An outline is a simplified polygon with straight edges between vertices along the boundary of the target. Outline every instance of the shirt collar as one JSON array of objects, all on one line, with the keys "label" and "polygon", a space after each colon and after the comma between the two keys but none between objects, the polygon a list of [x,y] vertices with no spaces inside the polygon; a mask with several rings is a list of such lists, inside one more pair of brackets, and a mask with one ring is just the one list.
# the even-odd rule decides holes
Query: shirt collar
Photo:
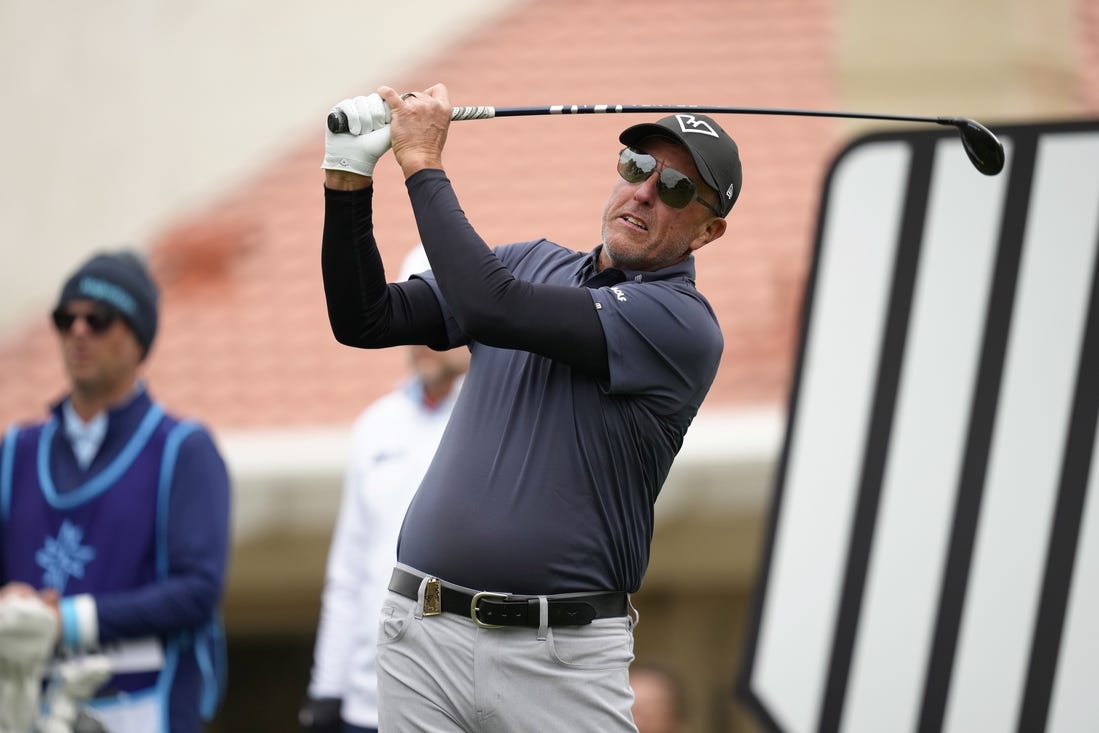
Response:
[{"label": "shirt collar", "polygon": [[86,422],[80,417],[72,406],[71,399],[65,399],[61,405],[62,424],[65,435],[81,469],[87,470],[98,453],[105,440],[109,425],[108,410],[102,410]]},{"label": "shirt collar", "polygon": [[455,380],[451,389],[445,397],[437,403],[431,404],[427,401],[425,392],[422,382],[414,376],[407,379],[404,384],[403,389],[409,400],[419,408],[427,412],[435,412],[451,404],[455,401],[465,375],[459,375]]},{"label": "shirt collar", "polygon": [[[104,410],[99,414],[109,416],[129,408],[137,403],[139,399],[146,397],[146,387],[142,379],[138,379],[133,388],[123,399]],[[50,406],[50,411],[59,419],[64,420],[64,412],[71,409],[71,393],[60,399]]]},{"label": "shirt collar", "polygon": [[[689,255],[685,260],[667,267],[652,271],[631,270],[623,268],[612,268],[622,273],[622,278],[616,282],[632,281],[641,282],[680,279],[685,279],[694,284],[695,278],[695,260],[693,255]],[[597,268],[598,257],[602,250],[604,244],[599,244],[589,253],[581,259],[576,272],[576,276],[579,282],[584,284],[601,274]]]}]

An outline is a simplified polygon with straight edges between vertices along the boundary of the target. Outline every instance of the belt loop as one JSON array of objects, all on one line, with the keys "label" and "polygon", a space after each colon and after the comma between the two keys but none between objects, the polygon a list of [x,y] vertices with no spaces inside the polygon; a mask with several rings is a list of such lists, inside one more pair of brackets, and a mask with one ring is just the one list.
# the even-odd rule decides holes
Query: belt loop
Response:
[{"label": "belt loop", "polygon": [[639,625],[640,617],[639,611],[633,605],[631,596],[627,594],[627,615],[631,622],[631,630],[635,628]]},{"label": "belt loop", "polygon": [[539,625],[537,635],[537,640],[542,641],[546,640],[548,635],[548,599],[544,596],[538,596],[539,614]]},{"label": "belt loop", "polygon": [[421,620],[424,618],[424,604],[426,587],[431,578],[427,576],[421,578],[417,593],[416,606],[414,614],[416,619]]}]

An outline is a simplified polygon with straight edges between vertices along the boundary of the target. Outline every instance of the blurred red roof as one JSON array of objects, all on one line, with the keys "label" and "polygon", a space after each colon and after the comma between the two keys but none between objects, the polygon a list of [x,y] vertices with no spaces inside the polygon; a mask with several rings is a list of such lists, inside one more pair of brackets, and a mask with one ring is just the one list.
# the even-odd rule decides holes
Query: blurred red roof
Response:
[{"label": "blurred red roof", "polygon": [[[151,262],[163,289],[161,329],[147,369],[152,392],[174,411],[196,416],[223,430],[347,423],[402,375],[400,351],[363,352],[337,345],[328,328],[319,266],[323,205],[321,159],[323,152],[323,112],[315,130],[286,141],[286,151],[201,210],[188,212],[150,243]],[[834,4],[826,0],[695,0],[687,4],[658,1],[559,0],[526,4],[388,84],[401,89],[421,89],[435,82],[446,83],[454,105],[687,104],[832,109],[838,107],[832,45],[836,23]],[[844,140],[843,129],[834,120],[747,115],[723,117],[722,122],[740,144],[745,173],[745,189],[729,219],[727,234],[698,253],[699,286],[714,305],[726,336],[726,351],[707,406],[770,406],[785,400],[796,345],[801,289],[808,267],[819,192],[827,165]],[[514,118],[455,123],[450,130],[445,164],[470,221],[490,244],[544,237],[585,252],[598,243],[601,208],[612,184],[618,131],[639,120],[616,116]],[[45,314],[0,346],[0,417],[5,422],[39,416],[46,401],[61,394],[65,386]],[[375,226],[388,271],[396,275],[403,254],[418,241],[399,170],[389,156],[376,169]],[[1099,33],[1099,14],[1081,17],[1088,33]],[[1093,82],[1099,60],[1091,58]]]}]

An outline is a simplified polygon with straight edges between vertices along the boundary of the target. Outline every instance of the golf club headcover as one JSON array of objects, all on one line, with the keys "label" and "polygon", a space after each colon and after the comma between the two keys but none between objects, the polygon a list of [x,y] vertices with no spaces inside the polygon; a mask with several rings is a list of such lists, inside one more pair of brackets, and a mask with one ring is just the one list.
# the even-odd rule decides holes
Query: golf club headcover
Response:
[{"label": "golf club headcover", "polygon": [[[46,733],[75,731],[77,721],[82,717],[82,704],[92,698],[95,693],[112,675],[112,664],[105,655],[81,655],[58,664],[47,687],[45,706],[46,713],[38,723],[39,733]],[[97,722],[86,714],[83,726],[87,731]]]},{"label": "golf club headcover", "polygon": [[11,595],[0,598],[0,731],[13,733],[31,730],[37,716],[41,685],[46,664],[53,654],[59,632],[56,614],[35,595]]}]

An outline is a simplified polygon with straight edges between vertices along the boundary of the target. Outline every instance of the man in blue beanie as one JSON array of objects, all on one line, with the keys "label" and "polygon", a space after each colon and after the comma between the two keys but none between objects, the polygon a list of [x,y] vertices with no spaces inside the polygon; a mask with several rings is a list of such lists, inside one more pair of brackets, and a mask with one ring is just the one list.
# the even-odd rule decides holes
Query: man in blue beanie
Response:
[{"label": "man in blue beanie", "polygon": [[0,596],[37,597],[51,609],[57,621],[58,651],[64,658],[94,653],[106,656],[113,674],[87,704],[87,713],[114,733],[192,733],[214,714],[224,686],[224,646],[218,616],[228,554],[230,487],[226,466],[207,428],[176,417],[152,400],[138,372],[153,346],[158,324],[158,289],[140,256],[130,250],[95,254],[65,281],[52,316],[70,389],[43,422],[10,427],[0,444]]},{"label": "man in blue beanie", "polygon": [[[83,299],[94,301],[115,312],[122,318],[147,355],[155,336],[158,322],[158,289],[139,255],[131,251],[125,250],[115,253],[96,254],[70,276],[62,288],[57,307],[62,310],[71,301]],[[57,310],[54,315],[56,326]]]}]

